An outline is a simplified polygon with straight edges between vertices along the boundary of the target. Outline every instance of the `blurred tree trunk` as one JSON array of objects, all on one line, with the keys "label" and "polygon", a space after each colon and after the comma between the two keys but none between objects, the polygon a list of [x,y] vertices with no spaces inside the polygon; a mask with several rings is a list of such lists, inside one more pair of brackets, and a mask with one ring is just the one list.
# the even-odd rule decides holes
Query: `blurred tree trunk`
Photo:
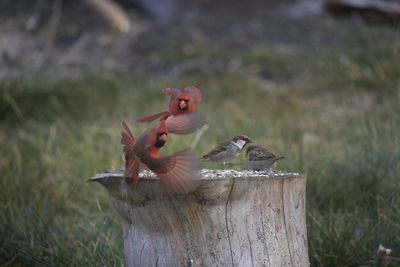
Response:
[{"label": "blurred tree trunk", "polygon": [[126,12],[117,4],[111,0],[86,0],[86,2],[108,21],[117,32],[123,34],[129,32],[131,29],[131,23],[129,18]]},{"label": "blurred tree trunk", "polygon": [[50,56],[53,50],[55,40],[57,35],[59,23],[60,23],[62,11],[63,0],[55,0],[53,3],[52,10],[52,14],[50,20],[50,24],[49,29],[42,53],[42,54],[37,63],[37,68],[40,68],[47,60]]}]

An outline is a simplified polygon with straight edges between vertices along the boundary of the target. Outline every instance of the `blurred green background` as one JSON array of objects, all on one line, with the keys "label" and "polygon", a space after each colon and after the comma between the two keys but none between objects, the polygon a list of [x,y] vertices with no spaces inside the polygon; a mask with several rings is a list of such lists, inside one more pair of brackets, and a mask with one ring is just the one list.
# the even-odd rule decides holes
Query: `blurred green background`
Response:
[{"label": "blurred green background", "polygon": [[[359,17],[337,17],[324,13],[316,14],[313,22],[307,17],[294,18],[312,24],[322,21],[318,29],[303,27],[292,39],[265,37],[225,40],[217,40],[200,37],[186,38],[187,32],[178,32],[178,26],[143,16],[138,24],[147,21],[150,25],[143,33],[151,36],[135,35],[135,41],[125,43],[110,33],[117,46],[106,44],[109,49],[117,49],[112,67],[101,61],[102,54],[88,56],[88,65],[71,66],[58,60],[64,53],[82,33],[69,29],[82,29],[82,24],[74,25],[68,15],[70,6],[65,3],[63,17],[51,55],[39,68],[33,63],[14,64],[3,56],[0,84],[0,170],[1,176],[0,213],[0,266],[120,266],[124,264],[122,233],[118,219],[105,190],[99,185],[85,183],[92,175],[108,170],[118,170],[124,167],[120,142],[121,121],[125,118],[137,137],[150,125],[133,122],[136,118],[167,109],[168,97],[162,92],[165,87],[183,88],[189,85],[196,85],[203,92],[203,99],[197,106],[197,112],[206,114],[209,127],[193,150],[199,157],[220,143],[238,134],[247,134],[257,144],[267,148],[276,154],[286,156],[285,160],[279,161],[277,170],[307,173],[307,220],[309,253],[311,266],[377,266],[376,252],[379,244],[392,249],[389,266],[400,265],[400,85],[400,29],[398,23],[368,22]],[[21,21],[30,17],[21,15],[7,21],[0,30],[8,34],[0,38],[0,47],[12,56],[19,54],[6,45],[11,32],[26,32]],[[172,153],[191,145],[194,134],[182,137],[170,135],[162,154]],[[45,27],[49,22],[43,19],[43,24],[26,36],[43,43],[48,37]],[[136,50],[131,63],[120,66],[118,52]],[[300,40],[303,32],[306,39],[309,29],[329,38],[314,43],[313,39]],[[165,43],[152,46],[158,31],[169,38]],[[236,160],[244,164],[237,168],[248,169],[244,154]],[[208,168],[222,168],[216,164],[204,164]],[[8,17],[2,11],[0,18]]]}]

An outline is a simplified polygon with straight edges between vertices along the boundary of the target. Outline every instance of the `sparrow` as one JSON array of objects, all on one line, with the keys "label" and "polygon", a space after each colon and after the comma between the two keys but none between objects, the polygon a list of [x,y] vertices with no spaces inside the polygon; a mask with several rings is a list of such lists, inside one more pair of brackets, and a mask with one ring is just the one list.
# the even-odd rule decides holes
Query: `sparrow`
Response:
[{"label": "sparrow", "polygon": [[136,121],[141,122],[145,122],[152,121],[160,117],[165,119],[172,115],[177,115],[188,114],[194,112],[195,108],[195,104],[201,101],[202,96],[200,90],[193,86],[188,86],[181,91],[177,89],[173,88],[166,88],[164,91],[170,98],[168,111],[165,111],[151,115],[136,119]]},{"label": "sparrow", "polygon": [[167,155],[158,157],[157,155],[160,149],[166,144],[168,132],[166,121],[163,118],[159,124],[144,131],[141,136],[136,139],[133,135],[126,122],[122,122],[123,131],[121,133],[121,143],[123,147],[126,168],[124,174],[126,182],[131,185],[131,191],[135,190],[139,177],[140,164],[144,164],[160,178],[160,180],[170,187],[176,192],[182,194],[188,193],[196,189],[199,183],[199,167],[198,161],[193,153],[188,150],[184,150],[171,155]]},{"label": "sparrow", "polygon": [[223,143],[216,147],[200,159],[202,161],[212,161],[221,162],[223,166],[228,165],[232,166],[233,164],[228,162],[238,156],[243,149],[246,144],[252,142],[250,138],[245,135],[239,135],[234,137],[230,140]]},{"label": "sparrow", "polygon": [[258,146],[249,146],[246,151],[246,157],[248,165],[253,169],[258,171],[270,168],[275,162],[281,159],[283,159],[286,157],[277,157],[271,152],[266,149],[262,148]]}]

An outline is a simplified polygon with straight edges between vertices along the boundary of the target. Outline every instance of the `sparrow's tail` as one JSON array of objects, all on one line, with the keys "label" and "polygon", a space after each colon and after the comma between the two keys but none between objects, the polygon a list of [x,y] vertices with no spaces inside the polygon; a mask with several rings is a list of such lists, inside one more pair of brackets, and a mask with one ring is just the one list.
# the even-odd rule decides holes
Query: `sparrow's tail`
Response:
[{"label": "sparrow's tail", "polygon": [[170,111],[165,111],[151,115],[136,119],[137,122],[149,122],[161,117],[165,119],[171,115],[169,112]]},{"label": "sparrow's tail", "polygon": [[195,190],[198,186],[200,181],[199,172],[199,166],[198,161],[193,153],[188,150],[183,150],[185,151],[178,152],[172,155],[168,155],[153,159],[155,160],[154,164],[151,164],[152,168],[149,167],[161,180],[163,182],[173,189],[176,192],[182,194],[186,194]]},{"label": "sparrow's tail", "polygon": [[189,134],[194,132],[195,131],[204,124],[204,120],[205,116],[201,114],[182,114],[184,115],[170,116],[166,121],[166,125],[169,133],[180,134]]},{"label": "sparrow's tail", "polygon": [[122,122],[122,126],[125,131],[121,131],[121,144],[123,145],[123,149],[125,161],[125,174],[124,172],[125,180],[126,182],[131,185],[131,189],[134,190],[136,187],[138,181],[139,175],[140,163],[136,160],[135,160],[133,152],[133,146],[135,142],[135,139],[133,135],[125,121]]},{"label": "sparrow's tail", "polygon": [[200,157],[200,161],[203,162],[210,161],[210,157],[209,159],[208,155],[204,155],[201,159]]},{"label": "sparrow's tail", "polygon": [[280,157],[278,157],[274,159],[274,162],[278,161],[278,160],[286,158],[283,156]]}]

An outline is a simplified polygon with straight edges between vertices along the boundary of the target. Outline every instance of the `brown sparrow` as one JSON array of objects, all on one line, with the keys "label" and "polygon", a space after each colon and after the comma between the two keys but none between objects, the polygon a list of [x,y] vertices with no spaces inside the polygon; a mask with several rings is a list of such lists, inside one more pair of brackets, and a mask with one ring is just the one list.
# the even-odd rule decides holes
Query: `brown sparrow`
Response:
[{"label": "brown sparrow", "polygon": [[232,166],[233,164],[228,162],[238,156],[243,149],[246,144],[252,142],[250,138],[245,135],[238,135],[216,147],[200,159],[202,161],[210,161],[221,162],[223,166],[228,165]]},{"label": "brown sparrow", "polygon": [[253,169],[258,171],[270,168],[275,162],[281,159],[286,158],[284,157],[277,157],[271,152],[266,149],[262,148],[258,146],[249,146],[246,151],[246,157],[248,165]]}]

